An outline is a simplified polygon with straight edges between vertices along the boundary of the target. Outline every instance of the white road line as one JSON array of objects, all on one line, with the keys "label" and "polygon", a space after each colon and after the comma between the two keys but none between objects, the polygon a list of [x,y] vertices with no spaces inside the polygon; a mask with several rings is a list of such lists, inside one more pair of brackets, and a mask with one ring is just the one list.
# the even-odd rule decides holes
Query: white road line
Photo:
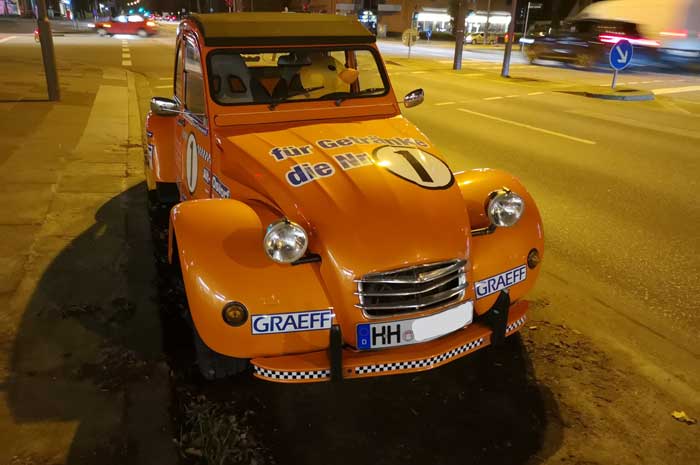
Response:
[{"label": "white road line", "polygon": [[483,99],[483,100],[488,100],[486,101],[493,100],[497,100],[505,98],[501,96],[496,96],[492,97],[488,97]]},{"label": "white road line", "polygon": [[639,83],[640,82],[634,81],[632,82],[627,83],[630,85],[635,85]]},{"label": "white road line", "polygon": [[438,106],[451,105],[457,103],[455,102],[450,101],[448,102],[443,102],[437,103],[434,105]]},{"label": "white road line", "polygon": [[0,43],[6,42],[16,38],[16,36],[10,36],[0,39]]},{"label": "white road line", "polygon": [[518,95],[507,95],[509,96],[505,96],[505,98],[516,98],[520,96]]},{"label": "white road line", "polygon": [[530,92],[532,93],[528,93],[527,95],[532,96],[540,95],[544,95],[546,93],[544,92]]},{"label": "white road line", "polygon": [[174,78],[171,76],[169,77],[160,77],[157,79],[162,80],[171,80]]},{"label": "white road line", "polygon": [[130,59],[131,57],[129,52],[123,52],[122,55],[123,60],[125,58]]},{"label": "white road line", "polygon": [[652,81],[642,81],[639,83],[644,84],[649,84],[654,82]]},{"label": "white road line", "polygon": [[696,139],[700,139],[700,132],[666,126],[658,125],[616,116],[582,110],[569,110],[566,112],[587,117],[615,123],[625,126],[635,127],[680,136]]},{"label": "white road line", "polygon": [[656,95],[664,95],[669,94],[680,93],[700,91],[700,86],[688,86],[684,87],[667,88],[655,89],[650,90]]},{"label": "white road line", "polygon": [[463,76],[470,77],[480,76],[484,76],[484,73],[462,73],[459,75]]},{"label": "white road line", "polygon": [[172,88],[172,85],[162,85],[158,86],[154,86],[155,89],[161,89]]},{"label": "white road line", "polygon": [[575,137],[541,128],[522,123],[485,114],[461,108],[456,110],[466,113],[512,125],[554,136],[559,137],[581,143],[591,145],[596,145],[595,141],[588,140]]},{"label": "white road line", "polygon": [[411,71],[411,74],[422,74],[427,73],[427,71]]},{"label": "white road line", "polygon": [[122,66],[132,66],[132,62],[129,60],[123,60],[122,62]]}]

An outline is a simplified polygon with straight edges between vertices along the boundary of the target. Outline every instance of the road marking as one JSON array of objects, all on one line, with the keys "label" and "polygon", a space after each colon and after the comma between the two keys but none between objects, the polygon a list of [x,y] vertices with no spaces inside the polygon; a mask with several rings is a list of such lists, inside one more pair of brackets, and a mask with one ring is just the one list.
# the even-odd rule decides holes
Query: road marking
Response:
[{"label": "road marking", "polygon": [[122,55],[122,59],[130,59],[131,57],[129,52],[123,52]]},{"label": "road marking", "polygon": [[0,43],[6,42],[16,38],[16,36],[10,36],[0,39]]},{"label": "road marking", "polygon": [[129,60],[123,60],[122,62],[122,66],[132,66],[132,62]]},{"label": "road marking", "polygon": [[461,76],[473,77],[478,76],[484,76],[484,73],[462,73]]},{"label": "road marking", "polygon": [[520,96],[518,95],[507,95],[509,96],[505,96],[505,98],[516,98]]},{"label": "road marking", "polygon": [[532,96],[540,95],[544,95],[546,93],[544,92],[530,92],[532,93],[528,93],[527,95]]},{"label": "road marking", "polygon": [[456,110],[489,119],[535,131],[554,136],[563,138],[577,142],[595,146],[595,141],[588,140],[575,137],[541,128],[522,123],[485,114],[461,108]]},{"label": "road marking", "polygon": [[434,104],[437,106],[451,105],[456,103],[457,102],[450,101],[448,102],[442,102]]},{"label": "road marking", "polygon": [[632,82],[627,83],[630,85],[635,85],[639,83],[640,82],[634,81]]},{"label": "road marking", "polygon": [[683,129],[657,125],[615,116],[582,110],[569,110],[566,112],[578,115],[601,120],[644,129],[656,131],[673,135],[696,139],[700,139],[700,132],[697,132]]},{"label": "road marking", "polygon": [[157,79],[162,80],[172,80],[172,76],[168,77],[160,77]]},{"label": "road marking", "polygon": [[488,100],[486,101],[493,100],[497,100],[505,98],[501,96],[496,96],[492,97],[488,97],[483,99],[483,100]]},{"label": "road marking", "polygon": [[411,74],[422,74],[427,73],[427,71],[412,71]]},{"label": "road marking", "polygon": [[162,85],[160,86],[156,86],[153,88],[157,89],[161,89],[172,88],[172,85]]},{"label": "road marking", "polygon": [[656,95],[664,95],[669,94],[680,93],[700,91],[700,86],[688,86],[684,87],[667,88],[655,89],[650,90]]}]

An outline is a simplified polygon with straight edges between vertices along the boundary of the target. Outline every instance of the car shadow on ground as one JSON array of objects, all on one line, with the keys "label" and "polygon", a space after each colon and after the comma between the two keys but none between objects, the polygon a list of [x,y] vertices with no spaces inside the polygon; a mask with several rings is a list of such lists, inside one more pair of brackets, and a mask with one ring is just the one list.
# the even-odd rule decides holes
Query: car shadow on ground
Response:
[{"label": "car shadow on ground", "polygon": [[[182,430],[203,429],[210,438],[222,430],[217,420],[201,413],[206,409],[228,419],[234,417],[249,423],[239,428],[265,453],[242,456],[255,458],[257,463],[338,465],[364,463],[393,465],[418,463],[508,465],[541,463],[559,449],[562,441],[562,424],[557,404],[548,387],[536,383],[531,362],[519,336],[513,336],[500,346],[487,348],[432,371],[359,380],[347,380],[340,383],[280,384],[255,379],[249,372],[236,378],[210,382],[204,381],[197,373],[187,327],[166,314],[165,347],[175,374],[175,402],[183,449],[200,453],[202,438],[182,437]],[[218,459],[227,453],[209,446]],[[196,455],[190,463],[202,463]],[[199,415],[192,424],[192,411]],[[165,307],[173,308],[167,297]]]},{"label": "car shadow on ground", "polygon": [[11,348],[11,365],[4,388],[11,417],[16,426],[3,441],[4,453],[12,453],[12,463],[60,463],[69,465],[143,463],[143,457],[163,457],[144,463],[170,464],[177,462],[169,432],[168,402],[170,393],[167,366],[162,359],[159,317],[154,299],[153,264],[145,200],[145,187],[142,183],[106,201],[96,212],[93,224],[74,239],[61,236],[62,232],[88,219],[69,212],[46,221],[55,223],[47,227],[57,233],[38,239],[25,281],[31,289],[24,305],[19,304],[18,311],[23,311]]}]

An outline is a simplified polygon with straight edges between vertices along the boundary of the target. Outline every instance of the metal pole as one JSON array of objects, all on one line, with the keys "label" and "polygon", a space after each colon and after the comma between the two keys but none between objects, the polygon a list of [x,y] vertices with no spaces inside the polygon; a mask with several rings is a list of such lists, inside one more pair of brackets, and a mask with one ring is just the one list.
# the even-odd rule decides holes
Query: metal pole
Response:
[{"label": "metal pole", "polygon": [[612,89],[615,89],[616,85],[616,84],[618,73],[617,69],[614,69],[614,72],[612,84]]},{"label": "metal pole", "polygon": [[510,59],[512,51],[512,44],[514,39],[515,27],[517,8],[517,0],[512,0],[512,5],[511,18],[509,26],[508,36],[509,40],[506,44],[503,61],[501,76],[504,77],[510,77],[509,75]]},{"label": "metal pole", "polygon": [[[528,5],[527,10],[525,23],[523,33],[523,37],[525,37],[527,33],[527,28],[529,17],[530,8],[531,2],[528,2]],[[525,43],[521,43],[521,47],[520,48],[522,52],[524,45],[524,44]]]},{"label": "metal pole", "polygon": [[465,19],[466,13],[464,2],[462,0],[458,0],[457,7],[458,7],[457,16],[455,23],[455,50],[453,62],[453,70],[462,70],[462,59],[463,55]]},{"label": "metal pole", "polygon": [[489,27],[490,18],[491,6],[491,0],[488,0],[487,7],[487,14],[485,27],[484,34],[484,45],[488,45],[488,41],[489,31],[488,33]]},{"label": "metal pole", "polygon": [[47,17],[47,10],[45,0],[37,0],[37,10],[38,15],[37,22],[38,29],[46,80],[48,97],[49,101],[60,101],[60,89],[56,65],[53,41],[50,24]]}]

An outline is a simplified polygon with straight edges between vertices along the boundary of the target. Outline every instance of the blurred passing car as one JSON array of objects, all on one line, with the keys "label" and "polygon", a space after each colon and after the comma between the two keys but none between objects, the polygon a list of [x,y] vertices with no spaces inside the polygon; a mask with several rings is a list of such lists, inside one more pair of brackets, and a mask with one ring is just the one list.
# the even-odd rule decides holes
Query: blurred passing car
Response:
[{"label": "blurred passing car", "polygon": [[630,23],[610,20],[578,20],[565,24],[563,28],[541,37],[528,38],[524,52],[531,64],[540,59],[570,63],[582,68],[590,68],[600,65],[607,64],[610,51],[613,46],[623,39],[629,41],[634,47],[635,62],[641,62],[654,61],[658,53],[659,42],[642,36],[635,25]]},{"label": "blurred passing car", "polygon": [[[468,34],[465,38],[465,43],[474,45],[479,44],[485,44],[485,36],[484,32],[476,32]],[[497,39],[495,35],[491,34],[489,37],[488,42],[489,45],[493,45]]]},{"label": "blurred passing car", "polygon": [[96,22],[95,27],[98,34],[102,36],[117,34],[126,34],[137,35],[141,37],[145,37],[156,34],[158,31],[157,26],[155,21],[146,19],[139,15],[130,15],[128,16],[122,15],[104,22]]}]

